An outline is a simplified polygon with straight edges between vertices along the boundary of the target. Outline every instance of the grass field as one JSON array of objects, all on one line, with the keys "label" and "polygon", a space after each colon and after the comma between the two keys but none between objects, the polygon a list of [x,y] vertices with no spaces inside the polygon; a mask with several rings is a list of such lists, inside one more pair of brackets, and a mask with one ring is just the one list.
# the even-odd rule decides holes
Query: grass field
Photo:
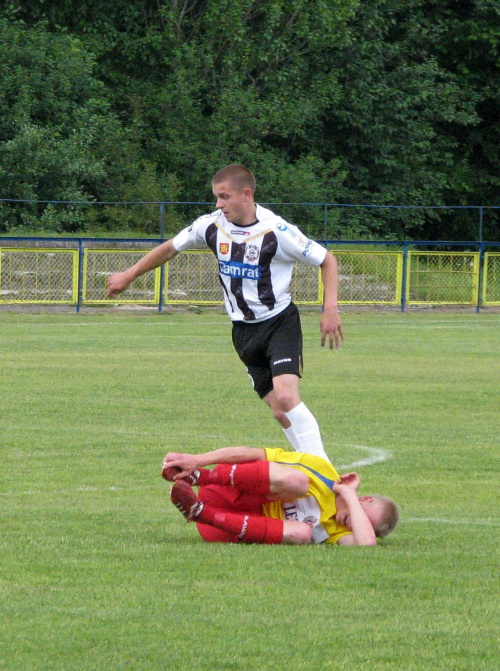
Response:
[{"label": "grass field", "polygon": [[304,314],[305,376],[301,383],[303,399],[318,418],[328,452],[339,469],[358,469],[362,478],[362,493],[388,493],[401,505],[401,525],[376,548],[205,545],[168,501],[169,485],[160,478],[160,463],[167,450],[202,451],[224,445],[287,446],[283,433],[252,389],[230,342],[230,323],[222,313],[56,315],[0,313],[0,428],[2,465],[0,475],[0,671],[132,671],[403,670],[497,670],[500,666],[498,647],[498,483],[500,314],[451,314],[434,311],[422,313],[345,313],[346,342],[340,352],[320,349],[318,315]]}]

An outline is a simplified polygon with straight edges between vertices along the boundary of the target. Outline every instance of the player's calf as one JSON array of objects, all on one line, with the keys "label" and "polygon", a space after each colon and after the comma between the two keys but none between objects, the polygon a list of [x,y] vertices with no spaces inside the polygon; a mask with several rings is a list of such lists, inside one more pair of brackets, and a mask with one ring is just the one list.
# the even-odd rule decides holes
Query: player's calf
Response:
[{"label": "player's calf", "polygon": [[312,541],[312,528],[307,524],[308,523],[290,520],[284,521],[283,534],[283,544],[310,544]]}]

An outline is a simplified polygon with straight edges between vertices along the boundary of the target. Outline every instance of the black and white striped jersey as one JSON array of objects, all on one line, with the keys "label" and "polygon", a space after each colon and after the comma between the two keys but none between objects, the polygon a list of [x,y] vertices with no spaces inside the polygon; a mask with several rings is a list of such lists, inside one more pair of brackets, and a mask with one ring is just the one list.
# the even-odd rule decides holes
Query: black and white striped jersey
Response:
[{"label": "black and white striped jersey", "polygon": [[174,237],[172,242],[178,252],[190,249],[210,248],[218,260],[219,276],[224,292],[226,310],[233,321],[259,322],[272,317],[282,312],[291,302],[289,287],[295,262],[301,262],[311,266],[320,266],[326,255],[326,249],[308,238],[296,227],[262,206],[256,205],[257,222],[248,226],[241,226],[228,222],[220,210],[200,217]]}]

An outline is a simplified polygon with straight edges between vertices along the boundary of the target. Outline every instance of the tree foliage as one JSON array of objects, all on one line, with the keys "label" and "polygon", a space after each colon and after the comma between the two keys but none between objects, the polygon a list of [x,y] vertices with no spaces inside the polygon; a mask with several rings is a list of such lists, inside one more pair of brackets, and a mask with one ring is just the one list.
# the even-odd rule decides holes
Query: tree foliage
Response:
[{"label": "tree foliage", "polygon": [[[232,161],[245,163],[257,173],[259,201],[365,203],[391,205],[495,205],[498,184],[499,96],[499,9],[495,1],[407,0],[240,0],[138,0],[133,2],[88,0],[77,3],[42,0],[12,3],[2,12],[0,50],[4,72],[0,86],[0,174],[5,198],[114,200],[211,200],[210,177],[220,167]],[[441,210],[345,210],[331,219],[337,235],[394,237],[475,238],[474,224]],[[116,227],[133,224],[133,215],[109,209],[98,214],[101,224]],[[323,229],[323,212],[311,209],[307,225],[312,234]],[[301,225],[303,214],[293,208],[286,213]],[[156,216],[151,212],[143,223],[154,230]]]}]

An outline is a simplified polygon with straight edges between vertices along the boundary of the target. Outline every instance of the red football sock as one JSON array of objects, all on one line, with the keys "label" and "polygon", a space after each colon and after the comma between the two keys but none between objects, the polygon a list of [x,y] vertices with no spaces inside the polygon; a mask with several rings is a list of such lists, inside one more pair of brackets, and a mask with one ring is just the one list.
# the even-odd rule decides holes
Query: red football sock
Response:
[{"label": "red football sock", "polygon": [[278,520],[261,516],[249,515],[242,513],[229,513],[219,511],[211,506],[205,504],[197,520],[205,523],[237,536],[239,541],[245,543],[282,544],[284,525],[283,520]]},{"label": "red football sock", "polygon": [[220,464],[211,470],[204,469],[200,469],[199,485],[202,486],[210,484],[215,484],[225,486],[232,487],[241,491],[259,494],[270,494],[269,471],[269,461],[256,461],[242,464]]}]

